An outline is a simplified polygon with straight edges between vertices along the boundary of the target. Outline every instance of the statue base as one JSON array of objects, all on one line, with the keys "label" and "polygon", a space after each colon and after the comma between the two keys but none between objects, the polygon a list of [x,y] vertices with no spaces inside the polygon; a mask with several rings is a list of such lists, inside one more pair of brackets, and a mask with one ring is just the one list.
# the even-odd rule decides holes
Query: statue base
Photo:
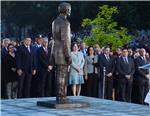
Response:
[{"label": "statue base", "polygon": [[72,101],[68,100],[66,103],[60,104],[57,103],[56,100],[54,101],[39,101],[37,102],[37,106],[41,106],[51,108],[59,109],[72,108],[80,108],[89,107],[90,105],[88,103],[79,101]]}]

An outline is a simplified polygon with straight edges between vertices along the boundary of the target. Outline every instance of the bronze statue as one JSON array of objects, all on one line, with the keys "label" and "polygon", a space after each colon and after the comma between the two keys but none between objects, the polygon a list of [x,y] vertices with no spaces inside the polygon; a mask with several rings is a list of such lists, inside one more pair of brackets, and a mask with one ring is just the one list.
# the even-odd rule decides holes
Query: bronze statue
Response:
[{"label": "bronze statue", "polygon": [[54,54],[56,69],[56,100],[58,104],[61,104],[66,103],[66,91],[68,67],[71,63],[72,62],[70,54],[71,50],[70,49],[71,44],[70,33],[70,24],[68,20],[67,19],[68,16],[70,16],[71,10],[71,5],[68,3],[61,3],[58,7],[59,15],[52,23],[52,31],[54,42],[55,40],[54,47]]},{"label": "bronze statue", "polygon": [[67,81],[68,71],[68,66],[72,63],[71,54],[71,48],[70,29],[70,24],[68,20],[67,19],[68,16],[70,16],[71,10],[71,5],[68,3],[61,3],[58,8],[59,13],[60,13],[58,17],[53,21],[52,26],[52,31],[54,42],[52,39],[49,44],[51,48],[51,57],[54,56],[54,59],[56,67],[56,101],[38,101],[36,105],[41,106],[53,108],[73,108],[88,107],[89,105],[88,103],[84,102],[74,102],[71,100],[66,99],[67,87],[68,79]]}]

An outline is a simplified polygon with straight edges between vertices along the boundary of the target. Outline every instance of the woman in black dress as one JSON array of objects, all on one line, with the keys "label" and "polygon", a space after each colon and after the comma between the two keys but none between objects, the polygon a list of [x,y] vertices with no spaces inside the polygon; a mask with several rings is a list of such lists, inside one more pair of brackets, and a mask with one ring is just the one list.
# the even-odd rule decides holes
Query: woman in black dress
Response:
[{"label": "woman in black dress", "polygon": [[5,57],[6,71],[7,73],[5,77],[6,77],[6,94],[8,99],[12,99],[17,98],[17,80],[16,65],[16,59],[15,48],[13,44],[9,44],[7,48],[8,48],[8,52],[6,56]]},{"label": "woman in black dress", "polygon": [[96,69],[97,60],[98,60],[96,55],[94,53],[94,48],[90,46],[89,48],[88,46],[87,54],[88,54],[85,59],[85,83],[86,91],[86,95],[90,97],[98,97],[98,77]]}]

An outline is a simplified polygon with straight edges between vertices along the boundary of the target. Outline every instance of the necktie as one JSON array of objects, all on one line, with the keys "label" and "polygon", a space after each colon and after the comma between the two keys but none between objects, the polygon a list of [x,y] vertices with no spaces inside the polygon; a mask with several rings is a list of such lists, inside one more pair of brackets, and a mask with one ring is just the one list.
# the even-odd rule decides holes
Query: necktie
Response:
[{"label": "necktie", "polygon": [[141,58],[143,59],[145,64],[146,64],[146,58],[144,57]]},{"label": "necktie", "polygon": [[110,61],[109,55],[108,57],[107,55],[107,60]]},{"label": "necktie", "polygon": [[107,61],[109,61],[110,60],[108,54],[106,57]]},{"label": "necktie", "polygon": [[46,47],[45,49],[46,55],[48,55],[48,51]]},{"label": "necktie", "polygon": [[27,47],[29,52],[30,54],[30,46]]},{"label": "necktie", "polygon": [[125,64],[127,64],[126,58],[124,56],[123,60],[124,59]]},{"label": "necktie", "polygon": [[126,58],[126,64],[128,64],[128,58],[126,56],[125,60]]}]

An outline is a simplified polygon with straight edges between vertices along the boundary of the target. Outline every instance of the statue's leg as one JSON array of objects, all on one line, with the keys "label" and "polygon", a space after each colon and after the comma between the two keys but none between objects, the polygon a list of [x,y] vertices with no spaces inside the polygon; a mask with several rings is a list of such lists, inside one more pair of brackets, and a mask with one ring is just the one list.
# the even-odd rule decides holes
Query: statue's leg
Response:
[{"label": "statue's leg", "polygon": [[61,103],[59,104],[64,103],[65,103],[66,93],[65,92],[65,88],[66,82],[65,81],[67,74],[67,68],[68,70],[67,66],[59,65],[58,64],[56,71],[57,75],[56,73],[56,89],[57,87],[56,91],[57,89],[56,98],[57,103]]}]

